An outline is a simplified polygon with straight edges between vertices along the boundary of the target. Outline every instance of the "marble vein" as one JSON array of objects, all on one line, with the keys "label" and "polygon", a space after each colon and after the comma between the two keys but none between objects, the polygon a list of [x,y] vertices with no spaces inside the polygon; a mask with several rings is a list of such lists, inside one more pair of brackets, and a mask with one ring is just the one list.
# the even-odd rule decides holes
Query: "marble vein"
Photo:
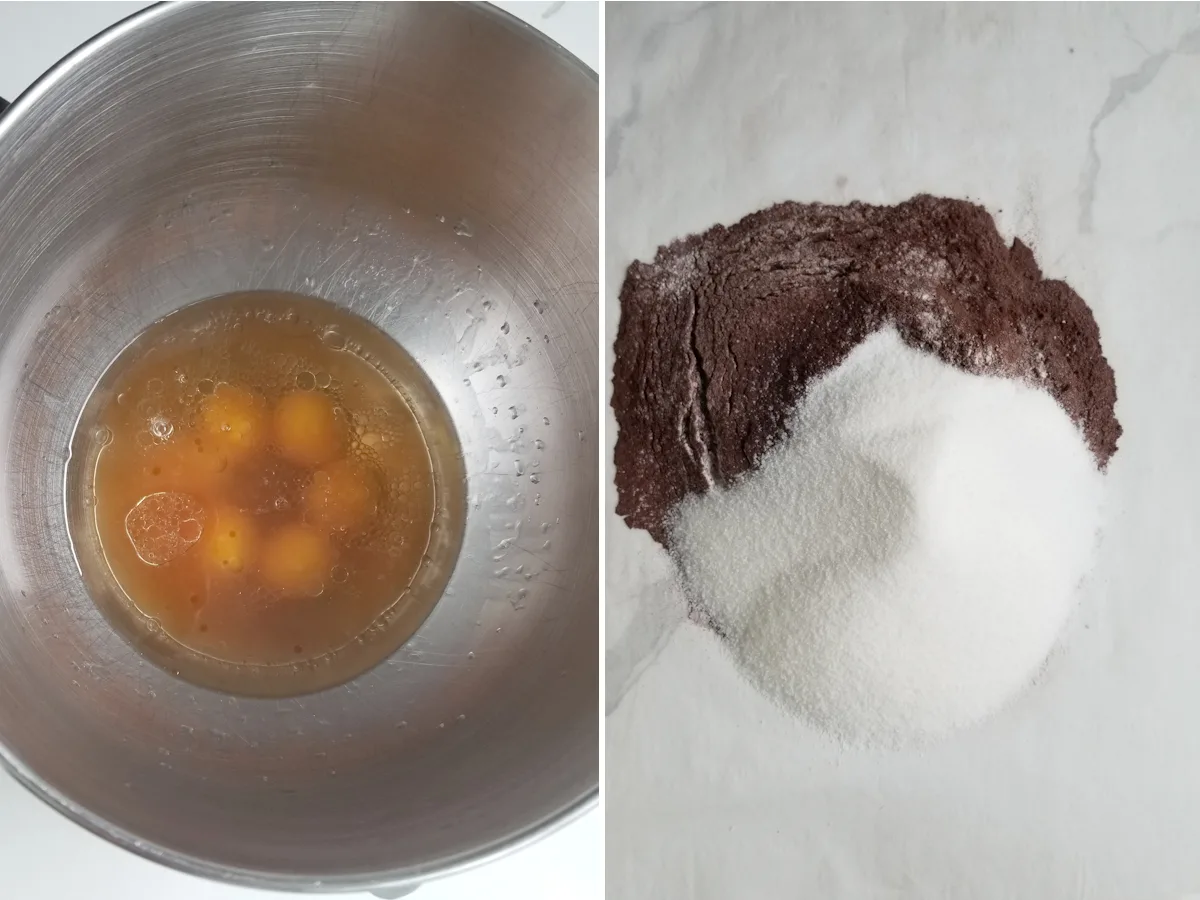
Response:
[{"label": "marble vein", "polygon": [[[610,178],[616,171],[619,165],[623,142],[628,131],[641,115],[641,85],[639,81],[632,86],[630,107],[613,121],[606,134],[605,161],[605,175]],[[704,2],[695,6],[679,19],[657,22],[646,31],[630,71],[637,71],[657,54],[669,30],[692,21],[705,12],[722,4],[716,2]]]},{"label": "marble vein", "polygon": [[632,89],[631,103],[628,109],[615,119],[610,128],[606,138],[605,159],[606,177],[611,177],[616,171],[619,164],[622,146],[627,131],[637,120],[641,113],[641,84],[636,84]]},{"label": "marble vein", "polygon": [[1174,47],[1149,55],[1134,72],[1119,76],[1110,82],[1109,91],[1105,101],[1089,126],[1087,155],[1080,192],[1079,232],[1087,234],[1092,233],[1095,198],[1101,163],[1097,147],[1097,132],[1102,123],[1124,104],[1127,99],[1142,92],[1154,82],[1167,60],[1176,55],[1200,55],[1200,27],[1187,32]]}]

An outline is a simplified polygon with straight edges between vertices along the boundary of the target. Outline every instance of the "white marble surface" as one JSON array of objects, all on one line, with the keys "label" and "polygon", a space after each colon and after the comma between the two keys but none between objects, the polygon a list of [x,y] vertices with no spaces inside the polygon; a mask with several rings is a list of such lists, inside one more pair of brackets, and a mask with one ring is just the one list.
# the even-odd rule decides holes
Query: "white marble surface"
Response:
[{"label": "white marble surface", "polygon": [[[283,895],[219,885],[161,867],[104,842],[46,807],[0,769],[0,897],[16,900],[62,900],[67,897],[94,900],[265,900]],[[421,887],[412,900],[474,900],[481,897],[529,900],[598,900],[602,893],[602,830],[600,813],[594,811],[540,843],[475,871]],[[11,100],[57,60],[97,32],[148,4],[135,2],[17,3],[0,3],[0,96]],[[497,4],[557,40],[595,70],[599,61],[599,4],[590,2],[505,2]]]},{"label": "white marble surface", "polygon": [[1194,4],[609,5],[606,10],[607,278],[606,341],[615,337],[617,292],[627,263],[652,256],[656,245],[782,200],[895,202],[921,191],[978,200],[993,212],[1003,233],[1029,240],[1048,275],[1067,279],[1093,306],[1116,374],[1125,436],[1109,472],[1110,508],[1101,565],[1082,593],[1080,608],[1039,683],[996,719],[922,752],[843,752],[777,711],[744,685],[711,636],[681,619],[669,562],[644,534],[631,532],[613,516],[615,489],[608,492],[607,878],[611,898],[977,898],[1178,898],[1200,893],[1200,506],[1200,353],[1200,7]]}]

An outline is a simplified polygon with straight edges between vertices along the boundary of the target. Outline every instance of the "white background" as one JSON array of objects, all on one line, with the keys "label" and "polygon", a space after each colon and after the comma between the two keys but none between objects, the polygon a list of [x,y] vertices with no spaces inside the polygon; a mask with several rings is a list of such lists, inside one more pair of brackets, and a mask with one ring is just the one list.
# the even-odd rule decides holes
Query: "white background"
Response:
[{"label": "white background", "polygon": [[[280,897],[276,894],[217,885],[158,866],[110,845],[50,810],[0,770],[0,896],[14,900],[63,900],[70,897],[91,900],[250,900]],[[599,812],[594,812],[528,849],[470,873],[421,887],[413,900],[468,900],[518,898],[527,900],[595,900],[602,896],[602,830]],[[9,3],[0,3],[0,96],[11,101],[53,63],[97,32],[148,4],[123,2],[67,3]],[[502,3],[498,4],[549,35],[596,70],[599,58],[598,3]]]}]

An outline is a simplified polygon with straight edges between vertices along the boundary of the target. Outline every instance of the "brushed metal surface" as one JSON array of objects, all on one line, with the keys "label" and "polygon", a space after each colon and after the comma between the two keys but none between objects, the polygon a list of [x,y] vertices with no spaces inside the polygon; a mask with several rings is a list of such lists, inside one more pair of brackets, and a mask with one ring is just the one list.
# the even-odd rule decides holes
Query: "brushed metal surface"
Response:
[{"label": "brushed metal surface", "polygon": [[[487,7],[432,4],[249,3],[157,6],[103,35],[45,77],[0,119],[0,430],[0,754],[25,784],[87,826],[143,854],[214,878],[314,891],[416,883],[516,846],[594,802],[598,770],[598,93],[595,75],[527,27]],[[423,366],[451,411],[465,453],[469,511],[463,551],[445,596],[415,637],[382,665],[341,688],[289,700],[242,699],[193,687],[142,659],[93,606],[72,559],[64,519],[63,479],[71,430],[89,389],[120,349],[153,320],[191,301],[248,288],[293,291],[345,305],[389,333]]]}]

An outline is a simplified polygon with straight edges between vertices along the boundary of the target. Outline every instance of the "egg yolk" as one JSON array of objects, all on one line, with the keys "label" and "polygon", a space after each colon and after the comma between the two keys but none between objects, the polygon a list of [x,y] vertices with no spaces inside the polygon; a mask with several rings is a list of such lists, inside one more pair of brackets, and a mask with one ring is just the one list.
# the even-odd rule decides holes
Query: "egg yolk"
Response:
[{"label": "egg yolk", "polygon": [[266,429],[265,402],[261,397],[247,390],[225,383],[220,383],[212,395],[204,398],[201,405],[201,419],[203,434],[233,458],[243,457],[265,443]]},{"label": "egg yolk", "polygon": [[260,576],[265,584],[290,596],[314,596],[321,592],[333,561],[333,552],[327,538],[320,531],[307,525],[292,523],[281,527],[267,538],[261,555]]},{"label": "egg yolk", "polygon": [[378,486],[370,471],[360,464],[345,459],[331,463],[315,472],[304,494],[304,508],[309,521],[334,530],[348,530],[362,525],[375,515],[378,504]]},{"label": "egg yolk", "polygon": [[141,469],[143,484],[152,489],[184,492],[202,495],[212,495],[220,490],[228,476],[229,455],[212,440],[188,431],[167,443],[151,447],[145,452]]},{"label": "egg yolk", "polygon": [[207,528],[204,543],[205,562],[210,569],[221,574],[231,574],[240,573],[250,565],[257,542],[257,530],[251,518],[233,507],[221,507],[216,512]]},{"label": "egg yolk", "polygon": [[333,404],[325,394],[309,391],[296,391],[281,398],[275,408],[273,427],[274,439],[282,456],[301,466],[314,467],[330,462],[340,456],[345,442],[345,429],[335,413]]}]

